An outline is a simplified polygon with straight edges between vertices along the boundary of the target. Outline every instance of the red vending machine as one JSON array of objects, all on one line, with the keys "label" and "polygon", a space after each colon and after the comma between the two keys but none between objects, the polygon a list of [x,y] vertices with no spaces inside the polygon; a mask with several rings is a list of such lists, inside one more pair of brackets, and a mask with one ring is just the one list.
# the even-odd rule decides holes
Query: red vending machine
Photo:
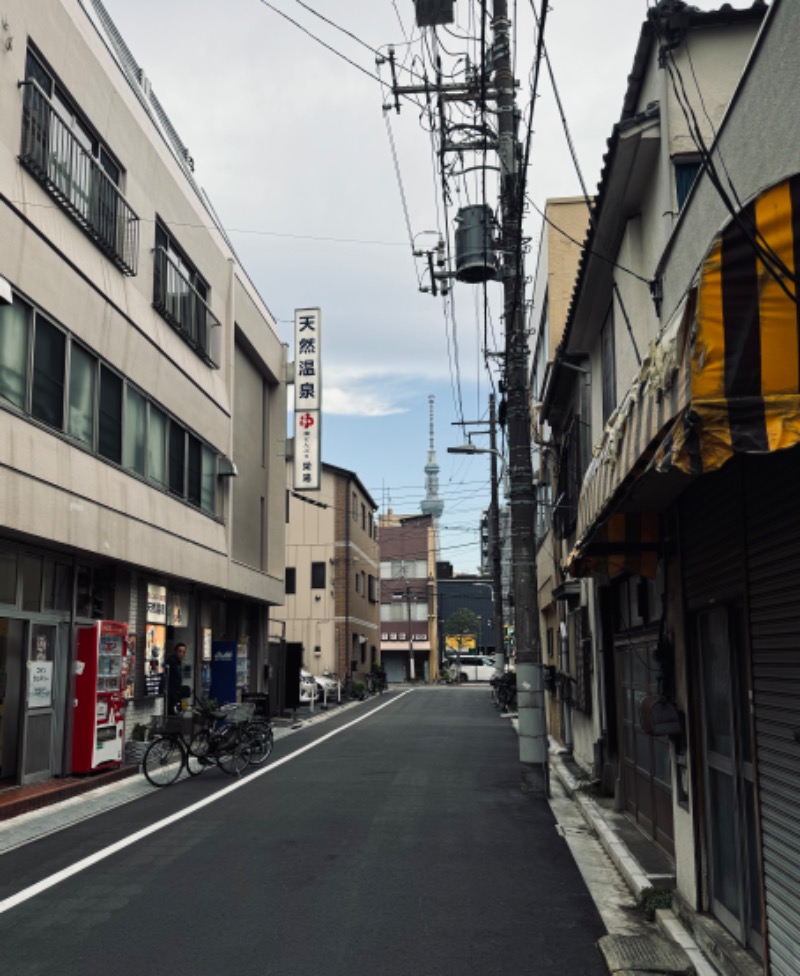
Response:
[{"label": "red vending machine", "polygon": [[110,764],[119,765],[122,761],[124,737],[123,659],[126,652],[127,624],[110,621],[98,621],[92,625],[78,628],[73,729],[72,770],[76,773],[87,773]]}]

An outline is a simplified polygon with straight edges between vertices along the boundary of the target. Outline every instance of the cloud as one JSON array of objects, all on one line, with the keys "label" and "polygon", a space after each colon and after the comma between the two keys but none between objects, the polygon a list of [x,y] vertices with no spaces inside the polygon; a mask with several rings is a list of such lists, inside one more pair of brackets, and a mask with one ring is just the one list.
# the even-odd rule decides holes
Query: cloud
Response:
[{"label": "cloud", "polygon": [[381,392],[372,391],[358,387],[326,387],[323,395],[324,413],[346,416],[377,417],[406,413],[408,409],[393,402],[392,398]]}]

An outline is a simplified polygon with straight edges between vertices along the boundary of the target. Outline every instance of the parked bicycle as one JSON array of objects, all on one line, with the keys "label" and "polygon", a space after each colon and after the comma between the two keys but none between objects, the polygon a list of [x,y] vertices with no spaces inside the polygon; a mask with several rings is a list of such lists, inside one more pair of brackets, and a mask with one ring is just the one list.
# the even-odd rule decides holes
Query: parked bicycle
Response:
[{"label": "parked bicycle", "polygon": [[[263,762],[272,747],[271,728],[268,736],[262,726],[255,730],[253,721],[254,703],[224,705],[218,708],[209,703],[200,702],[191,709],[191,716],[186,713],[158,718],[155,723],[155,735],[144,755],[143,770],[149,782],[158,787],[172,785],[185,768],[190,775],[197,775],[210,766],[215,765],[229,775],[238,776],[252,761]],[[191,734],[195,724],[202,726]]]},{"label": "parked bicycle", "polygon": [[444,684],[458,684],[458,672],[456,667],[451,663],[443,663],[440,668],[437,680],[437,683]]},{"label": "parked bicycle", "polygon": [[382,695],[387,688],[387,681],[385,672],[368,672],[365,676],[365,684],[367,695],[373,695],[375,694]]},{"label": "parked bicycle", "polygon": [[517,708],[517,699],[516,676],[516,672],[507,672],[500,676],[490,679],[490,684],[492,688],[492,695],[495,706],[499,708],[501,712],[516,712]]}]

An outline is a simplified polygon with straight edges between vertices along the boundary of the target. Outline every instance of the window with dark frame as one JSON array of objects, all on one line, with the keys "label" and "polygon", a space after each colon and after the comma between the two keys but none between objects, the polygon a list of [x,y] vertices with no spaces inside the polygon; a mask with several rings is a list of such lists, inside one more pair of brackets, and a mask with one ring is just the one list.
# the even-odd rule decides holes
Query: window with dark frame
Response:
[{"label": "window with dark frame", "polygon": [[210,366],[219,367],[218,339],[219,321],[210,310],[209,301],[210,287],[161,220],[157,219],[155,231],[153,307]]},{"label": "window with dark frame", "polygon": [[[91,452],[165,489],[209,514],[216,515],[217,453],[152,403],[109,366],[70,335],[15,295],[11,304],[0,306],[0,328],[3,338],[0,348],[0,398],[50,427],[74,439]],[[27,363],[30,346],[33,350],[31,370]]]},{"label": "window with dark frame", "polygon": [[326,564],[323,562],[312,562],[311,567],[311,589],[324,589],[326,584]]},{"label": "window with dark frame", "polygon": [[285,591],[286,595],[291,595],[296,593],[296,567],[285,567]]},{"label": "window with dark frame", "polygon": [[20,160],[22,164],[117,267],[125,275],[137,274],[138,248],[138,219],[120,191],[123,169],[38,52],[29,44],[26,57]]}]

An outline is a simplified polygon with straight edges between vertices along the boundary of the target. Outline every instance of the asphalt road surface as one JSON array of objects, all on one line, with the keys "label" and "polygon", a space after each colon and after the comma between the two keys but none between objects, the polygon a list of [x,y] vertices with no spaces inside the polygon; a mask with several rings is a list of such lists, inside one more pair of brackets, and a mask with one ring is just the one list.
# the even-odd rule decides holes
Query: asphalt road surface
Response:
[{"label": "asphalt road surface", "polygon": [[520,792],[516,733],[491,705],[486,689],[445,687],[392,692],[279,741],[267,766],[235,781],[215,769],[12,851],[0,857],[0,972],[6,976],[418,976],[596,976],[606,972],[596,945],[604,927],[546,801]]}]

